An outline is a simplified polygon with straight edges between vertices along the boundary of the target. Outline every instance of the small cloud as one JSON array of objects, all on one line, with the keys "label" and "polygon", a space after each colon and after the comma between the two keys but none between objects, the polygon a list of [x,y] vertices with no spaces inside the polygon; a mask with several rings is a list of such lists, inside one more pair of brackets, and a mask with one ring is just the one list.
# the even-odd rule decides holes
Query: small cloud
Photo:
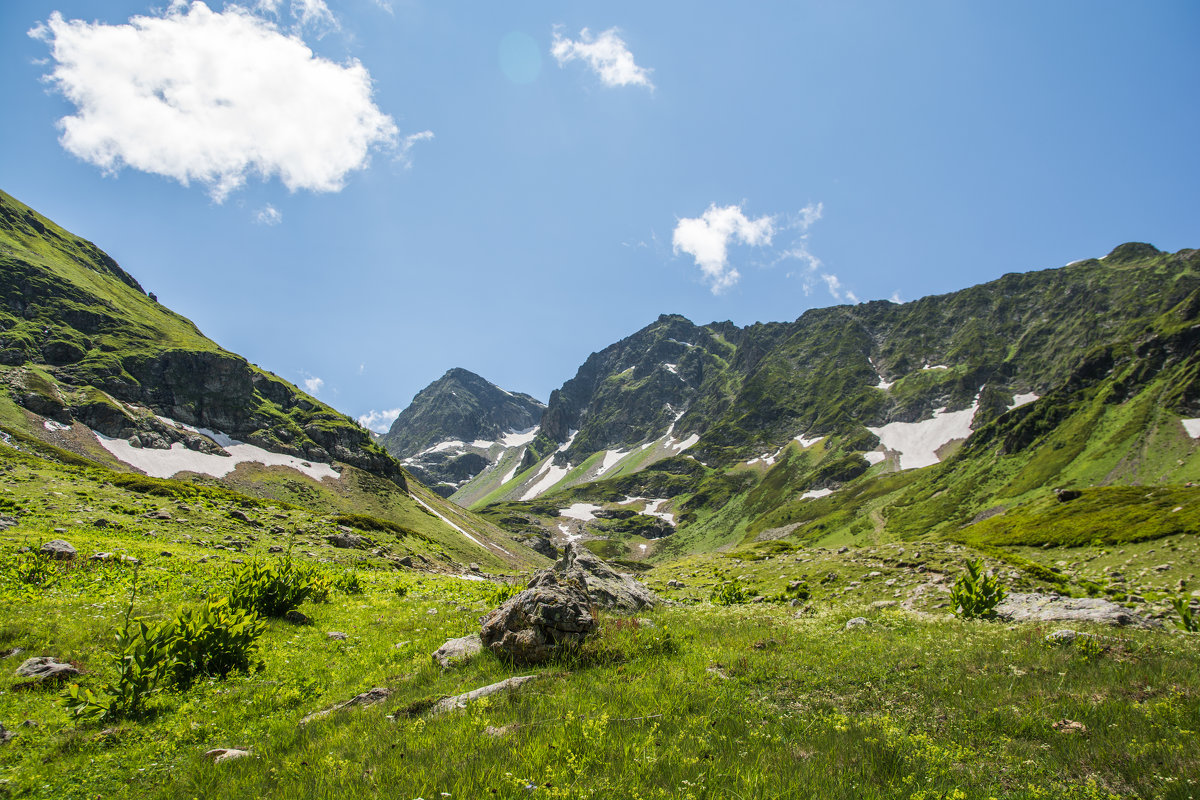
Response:
[{"label": "small cloud", "polygon": [[394,10],[389,0],[373,0],[374,4],[381,9],[390,15],[394,15]]},{"label": "small cloud", "polygon": [[338,30],[340,27],[335,17],[323,0],[291,0],[291,13],[296,22],[298,28],[312,28],[322,33],[332,30]]},{"label": "small cloud", "polygon": [[372,410],[358,417],[358,422],[364,427],[377,433],[387,433],[392,424],[401,412],[400,408],[380,411]]},{"label": "small cloud", "polygon": [[[134,16],[122,26],[66,19],[58,12],[28,33],[49,45],[54,64],[46,80],[78,110],[58,121],[61,145],[72,154],[112,175],[126,167],[176,180],[185,186],[195,181],[205,185],[214,201],[221,202],[253,174],[266,179],[277,176],[290,191],[340,192],[350,172],[366,168],[372,149],[396,147],[398,132],[394,121],[373,103],[371,74],[356,59],[341,65],[317,56],[297,35],[287,35],[266,19],[234,3],[215,13],[203,2],[176,0],[159,15]],[[324,0],[292,0],[291,9],[300,26],[337,25]],[[275,13],[280,0],[258,0],[261,13]]]},{"label": "small cloud", "polygon": [[746,217],[739,205],[718,207],[713,204],[698,218],[684,218],[679,220],[673,233],[673,249],[675,253],[684,252],[693,256],[713,294],[720,294],[735,284],[741,276],[738,270],[729,265],[728,248],[732,241],[751,246],[770,245],[774,229],[773,216],[763,216],[752,220]]},{"label": "small cloud", "polygon": [[889,298],[890,301],[897,304],[901,304],[904,302],[899,295],[898,291],[894,291]]},{"label": "small cloud", "polygon": [[358,370],[358,374],[362,375],[365,371],[365,362],[361,363],[360,364]]},{"label": "small cloud", "polygon": [[315,396],[319,394],[325,383],[323,379],[314,376],[310,376],[303,381],[306,391],[311,395]]},{"label": "small cloud", "polygon": [[636,65],[633,55],[619,35],[618,28],[610,28],[595,38],[587,28],[582,28],[578,41],[565,38],[555,30],[551,52],[561,67],[574,60],[582,60],[597,74],[604,85],[614,87],[634,85],[654,89],[649,77],[649,70]]},{"label": "small cloud", "polygon": [[425,130],[405,137],[398,148],[397,159],[404,165],[405,169],[410,169],[412,165],[412,161],[410,153],[413,146],[419,142],[431,140],[435,138],[433,132],[429,130]]},{"label": "small cloud", "polygon": [[261,225],[272,226],[280,224],[283,219],[282,213],[268,203],[266,206],[256,212],[255,217],[255,222]]},{"label": "small cloud", "polygon": [[843,287],[839,279],[835,274],[829,273],[821,273],[820,277],[824,281],[831,296],[836,300],[840,301],[844,299],[852,303],[856,303],[860,302],[858,297],[851,291]]}]

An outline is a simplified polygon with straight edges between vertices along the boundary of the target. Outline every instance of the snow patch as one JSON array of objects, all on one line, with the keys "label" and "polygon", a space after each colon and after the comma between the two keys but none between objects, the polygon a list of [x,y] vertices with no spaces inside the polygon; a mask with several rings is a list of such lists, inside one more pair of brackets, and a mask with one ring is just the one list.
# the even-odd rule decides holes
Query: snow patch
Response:
[{"label": "snow patch", "polygon": [[308,461],[292,456],[268,451],[260,447],[235,440],[223,434],[205,429],[198,429],[168,420],[163,420],[169,425],[208,436],[229,453],[229,457],[193,451],[177,441],[169,450],[133,447],[128,440],[112,438],[93,431],[100,444],[120,461],[141,470],[150,477],[169,478],[181,472],[192,472],[222,479],[241,463],[251,462],[271,466],[289,467],[319,481],[325,478],[339,479],[342,475],[326,463]]},{"label": "snow patch", "polygon": [[565,537],[568,542],[572,542],[582,538],[582,534],[574,533],[568,525],[564,524],[559,524],[558,527]]},{"label": "snow patch", "polygon": [[1200,439],[1200,418],[1195,418],[1193,419],[1182,419],[1181,421],[1185,430],[1192,439]]},{"label": "snow patch", "polygon": [[673,338],[669,338],[668,341],[678,344],[683,345],[687,347],[693,348],[697,346],[694,344],[680,341]]},{"label": "snow patch", "polygon": [[662,366],[666,368],[670,373],[678,375],[678,365],[670,363],[664,363]]},{"label": "snow patch", "polygon": [[507,475],[504,476],[501,480],[501,485],[508,483],[516,474],[521,464],[525,452],[524,447],[517,457],[514,465]]},{"label": "snow patch", "polygon": [[700,438],[698,434],[693,434],[683,440],[670,439],[667,443],[667,447],[674,450],[678,453],[686,450],[698,443]]},{"label": "snow patch", "polygon": [[62,424],[52,419],[45,419],[42,426],[48,431],[52,432],[70,430],[71,426]]},{"label": "snow patch", "polygon": [[825,436],[821,436],[810,438],[808,438],[803,434],[794,437],[794,440],[798,442],[802,448],[807,448],[815,445],[824,440]]},{"label": "snow patch", "polygon": [[499,443],[507,448],[513,448],[527,445],[535,439],[539,430],[538,425],[525,430],[509,432],[505,434],[499,439]]},{"label": "snow patch", "polygon": [[921,369],[924,370],[945,370],[950,368],[946,365],[934,365],[924,364]]},{"label": "snow patch", "polygon": [[801,499],[815,499],[827,496],[833,493],[833,489],[824,488],[811,490],[801,493]]},{"label": "snow patch", "polygon": [[1007,406],[1007,410],[1012,410],[1019,407],[1033,402],[1039,399],[1039,396],[1034,393],[1028,393],[1026,394],[1014,395],[1012,404]]},{"label": "snow patch", "polygon": [[470,443],[472,447],[483,449],[490,449],[496,442],[489,441],[483,440],[476,440]]},{"label": "snow patch", "polygon": [[[410,495],[415,501],[439,519],[452,528],[477,545],[486,549],[485,545],[462,528],[446,517],[416,495]],[[495,548],[509,555],[512,554],[498,545],[494,545]]]},{"label": "snow patch", "polygon": [[559,511],[560,516],[567,517],[585,522],[596,520],[595,512],[601,509],[602,506],[586,503],[577,503]]},{"label": "snow patch", "polygon": [[563,467],[554,466],[552,461],[548,460],[544,471],[539,473],[537,481],[518,499],[523,501],[534,499],[541,494],[547,491],[562,479],[570,470],[570,465]]},{"label": "snow patch", "polygon": [[605,451],[604,457],[594,478],[599,478],[618,464],[628,453],[628,451],[612,450],[610,451]]},{"label": "snow patch", "polygon": [[971,406],[960,411],[948,412],[943,408],[936,410],[932,419],[914,423],[894,422],[878,428],[867,427],[869,431],[879,437],[884,449],[900,453],[900,470],[920,468],[938,463],[937,450],[954,440],[968,438],[972,432],[970,426],[978,407],[978,396]]},{"label": "snow patch", "polygon": [[886,458],[886,453],[878,451],[872,451],[862,454],[869,464],[874,465],[883,462]]},{"label": "snow patch", "polygon": [[663,498],[661,499],[650,499],[646,500],[646,506],[643,514],[660,518],[666,521],[673,526],[675,525],[675,518],[674,514],[660,510],[662,506],[669,502],[669,499]]},{"label": "snow patch", "polygon": [[487,580],[480,575],[473,575],[463,574],[461,575],[455,575],[455,577],[462,580],[471,581],[481,582]]},{"label": "snow patch", "polygon": [[888,390],[893,386],[895,382],[893,381],[890,382],[885,380],[882,376],[877,374],[879,381],[874,387],[883,390]]}]

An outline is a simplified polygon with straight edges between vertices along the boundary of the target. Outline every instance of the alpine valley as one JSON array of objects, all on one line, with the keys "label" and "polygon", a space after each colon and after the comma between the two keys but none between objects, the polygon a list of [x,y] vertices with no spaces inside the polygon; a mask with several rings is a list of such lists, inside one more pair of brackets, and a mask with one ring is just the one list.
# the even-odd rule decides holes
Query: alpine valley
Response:
[{"label": "alpine valley", "polygon": [[1190,798],[1200,777],[1200,582],[1200,249],[1168,253],[1138,242],[1057,269],[1015,272],[947,295],[811,309],[797,319],[742,327],[667,314],[589,358],[545,402],[456,367],[421,391],[382,436],[207,338],[98,248],[0,191],[0,664],[0,784],[0,797],[575,797]]}]

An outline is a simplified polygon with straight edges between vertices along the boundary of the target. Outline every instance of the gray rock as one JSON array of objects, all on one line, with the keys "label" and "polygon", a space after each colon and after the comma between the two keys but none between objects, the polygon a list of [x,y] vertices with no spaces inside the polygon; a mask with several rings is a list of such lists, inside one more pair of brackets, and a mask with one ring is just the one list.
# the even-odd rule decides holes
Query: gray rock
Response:
[{"label": "gray rock", "polygon": [[349,637],[346,633],[338,631],[329,631],[326,635],[328,639],[341,641],[344,640],[348,640]]},{"label": "gray rock", "polygon": [[847,630],[854,628],[866,626],[870,623],[863,617],[856,617],[848,620],[845,626]]},{"label": "gray rock", "polygon": [[481,567],[478,563],[472,562],[468,567],[471,572],[477,573],[481,571]]},{"label": "gray rock", "polygon": [[880,601],[875,601],[869,604],[868,609],[883,609],[895,607],[899,605],[898,601],[892,600],[878,600]]},{"label": "gray rock", "polygon": [[392,690],[385,687],[375,687],[350,699],[310,714],[301,719],[299,724],[304,725],[316,719],[321,718],[337,711],[353,707],[363,707],[379,703],[391,696]]},{"label": "gray rock", "polygon": [[478,633],[448,640],[436,651],[432,655],[433,660],[445,669],[456,663],[468,660],[480,652],[482,648],[482,640]]},{"label": "gray rock", "polygon": [[0,744],[7,742],[16,736],[15,732],[9,730],[2,724],[0,724]]},{"label": "gray rock", "polygon": [[39,550],[40,553],[54,560],[71,560],[75,558],[77,553],[76,549],[69,543],[60,539],[55,539],[42,544]]},{"label": "gray rock", "polygon": [[592,601],[580,583],[558,578],[552,571],[537,585],[522,591],[488,614],[482,622],[481,644],[500,657],[518,664],[535,664],[545,662],[559,649],[580,644],[597,626],[589,610]]},{"label": "gray rock", "polygon": [[1061,629],[1053,632],[1045,637],[1045,641],[1049,644],[1060,645],[1065,645],[1074,643],[1078,639],[1091,639],[1095,638],[1092,634],[1066,629]]},{"label": "gray rock", "polygon": [[296,609],[290,609],[284,616],[285,621],[294,625],[306,626],[313,624],[312,619],[303,613]]},{"label": "gray rock", "polygon": [[365,546],[364,538],[356,534],[348,533],[338,533],[325,537],[326,541],[332,546],[336,548],[347,549],[359,549]]},{"label": "gray rock", "polygon": [[463,708],[471,702],[504,691],[513,690],[530,681],[536,679],[538,675],[529,675],[527,676],[517,676],[465,693],[456,696],[444,698],[430,708],[429,713],[433,717],[458,708]]},{"label": "gray rock", "polygon": [[591,601],[601,608],[630,612],[652,607],[657,603],[657,598],[648,588],[628,575],[618,573],[587,549],[569,541],[564,548],[562,558],[551,567],[535,573],[527,587],[531,589],[545,584],[558,585],[564,582],[574,582],[584,587]]},{"label": "gray rock", "polygon": [[216,763],[243,758],[251,755],[250,751],[241,749],[231,748],[217,748],[205,752],[205,756],[211,759]]},{"label": "gray rock", "polygon": [[51,657],[32,657],[24,661],[16,670],[17,675],[39,681],[60,680],[70,676],[79,674],[80,670],[69,664],[61,663]]},{"label": "gray rock", "polygon": [[1162,623],[1143,617],[1117,604],[1102,598],[1072,598],[1036,593],[1012,593],[994,610],[1001,620],[1012,622],[1039,621],[1058,621],[1091,622],[1109,625],[1142,628],[1162,628]]}]

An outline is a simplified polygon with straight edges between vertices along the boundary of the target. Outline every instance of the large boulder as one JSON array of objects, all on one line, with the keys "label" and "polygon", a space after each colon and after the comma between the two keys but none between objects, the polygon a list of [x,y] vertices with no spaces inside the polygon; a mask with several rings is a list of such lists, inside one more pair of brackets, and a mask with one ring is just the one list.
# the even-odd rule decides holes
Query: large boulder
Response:
[{"label": "large boulder", "polygon": [[467,661],[482,650],[482,642],[479,633],[462,637],[448,640],[436,651],[432,655],[433,660],[445,669],[459,662]]},{"label": "large boulder", "polygon": [[80,670],[71,664],[59,662],[51,657],[33,657],[25,660],[16,670],[16,674],[40,682],[53,682],[65,679],[71,676],[80,674]]},{"label": "large boulder", "polygon": [[1038,593],[1012,593],[994,610],[1001,620],[1016,622],[1037,621],[1057,621],[1090,622],[1109,625],[1142,628],[1162,628],[1161,622],[1143,617],[1111,601],[1101,598],[1074,598]]},{"label": "large boulder", "polygon": [[648,588],[628,575],[619,573],[584,547],[570,541],[563,550],[562,556],[552,567],[536,572],[527,586],[532,589],[544,585],[554,585],[573,581],[585,587],[591,602],[604,609],[631,612],[653,607],[658,599]]},{"label": "large boulder", "polygon": [[76,557],[77,551],[70,543],[60,539],[56,539],[43,543],[39,549],[40,553],[54,560],[71,560]]},{"label": "large boulder", "polygon": [[550,574],[537,585],[518,593],[484,618],[481,631],[481,644],[500,657],[518,664],[537,664],[548,660],[557,650],[581,644],[595,628],[596,622],[589,610],[591,600],[581,584]]}]

